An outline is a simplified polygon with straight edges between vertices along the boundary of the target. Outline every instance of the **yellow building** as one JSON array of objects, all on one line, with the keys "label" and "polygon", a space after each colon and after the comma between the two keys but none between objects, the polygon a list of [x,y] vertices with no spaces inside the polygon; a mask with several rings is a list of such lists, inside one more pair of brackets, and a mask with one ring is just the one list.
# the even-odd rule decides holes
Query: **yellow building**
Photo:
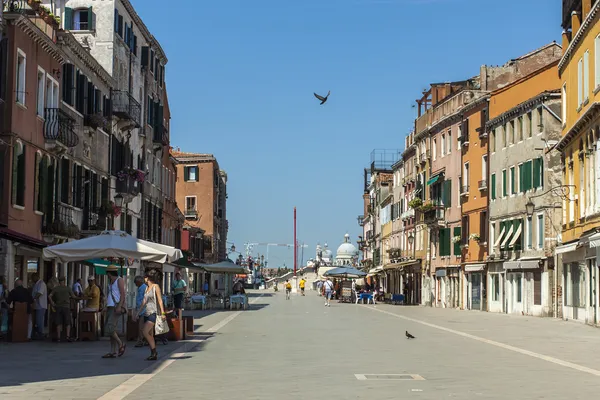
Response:
[{"label": "yellow building", "polygon": [[556,250],[558,264],[557,277],[558,290],[557,313],[565,318],[582,320],[592,324],[597,324],[600,316],[597,297],[600,292],[598,267],[596,263],[600,241],[600,187],[597,183],[599,176],[600,154],[597,150],[600,133],[600,0],[563,0],[563,55],[558,65],[562,96],[561,119],[563,124],[562,136],[555,148],[562,153],[565,188],[556,192],[562,199],[562,204],[558,201],[563,210],[562,233],[562,244]]}]

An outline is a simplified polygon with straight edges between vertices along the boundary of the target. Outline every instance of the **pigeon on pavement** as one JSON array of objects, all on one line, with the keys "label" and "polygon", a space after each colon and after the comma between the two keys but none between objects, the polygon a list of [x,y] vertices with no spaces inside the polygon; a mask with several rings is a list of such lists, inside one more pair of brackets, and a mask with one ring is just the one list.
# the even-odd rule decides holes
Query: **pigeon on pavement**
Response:
[{"label": "pigeon on pavement", "polygon": [[405,331],[406,337],[408,339],[413,339],[416,338],[407,331]]},{"label": "pigeon on pavement", "polygon": [[315,93],[314,94],[314,95],[317,99],[321,101],[320,105],[323,105],[327,100],[330,94],[330,92],[329,90],[327,96],[324,97]]}]

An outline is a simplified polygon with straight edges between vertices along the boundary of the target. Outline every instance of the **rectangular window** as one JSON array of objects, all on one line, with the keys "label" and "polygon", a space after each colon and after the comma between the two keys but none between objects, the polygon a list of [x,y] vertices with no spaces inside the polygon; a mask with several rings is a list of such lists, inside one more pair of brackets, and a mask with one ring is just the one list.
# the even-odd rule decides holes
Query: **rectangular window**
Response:
[{"label": "rectangular window", "polygon": [[523,141],[525,135],[524,132],[524,125],[523,116],[519,116],[517,122],[517,128],[518,142]]},{"label": "rectangular window", "polygon": [[445,153],[446,139],[444,134],[442,134],[441,137],[441,157],[444,157]]},{"label": "rectangular window", "polygon": [[25,105],[26,91],[26,54],[19,49],[17,49],[18,54],[17,56],[16,91],[16,102],[20,103],[21,105]]},{"label": "rectangular window", "polygon": [[450,256],[450,245],[451,241],[450,232],[451,234],[450,228],[446,228],[444,229],[440,229],[439,232],[439,255],[442,256]]},{"label": "rectangular window", "polygon": [[44,69],[38,68],[37,81],[37,115],[41,117],[45,116],[44,115],[45,89],[45,74]]},{"label": "rectangular window", "polygon": [[[537,108],[537,122],[538,120],[537,131],[538,133],[542,133],[544,128],[543,121],[543,109],[541,106]],[[564,98],[563,104],[565,104],[566,100],[566,94],[562,97]],[[564,110],[565,114],[564,113],[565,117],[563,120],[564,123],[566,120],[566,109]],[[564,87],[565,93],[566,93],[566,83]]]},{"label": "rectangular window", "polygon": [[533,234],[532,217],[528,217],[527,219],[526,228],[527,241],[526,245],[527,249],[532,249],[533,238]]},{"label": "rectangular window", "polygon": [[45,93],[46,95],[46,108],[59,108],[59,87],[58,82],[53,79],[49,76],[47,76]]},{"label": "rectangular window", "polygon": [[25,205],[25,196],[26,152],[26,146],[20,142],[15,141],[13,148],[13,160],[12,183],[12,200],[14,205],[24,207]]},{"label": "rectangular window", "polygon": [[435,139],[433,139],[432,144],[432,158],[434,162],[436,160],[437,150],[437,140]]},{"label": "rectangular window", "polygon": [[581,106],[583,102],[583,59],[579,59],[577,69],[577,82],[578,88],[577,86],[578,102],[578,107],[582,107]]},{"label": "rectangular window", "polygon": [[186,196],[185,198],[185,202],[186,210],[191,211],[195,211],[196,209],[196,196]]},{"label": "rectangular window", "polygon": [[491,188],[491,199],[494,200],[496,199],[496,174],[494,173],[495,174],[491,174],[491,184],[490,182]]},{"label": "rectangular window", "polygon": [[537,235],[538,241],[537,245],[539,250],[542,250],[544,247],[544,240],[545,236],[544,231],[544,215],[542,214],[538,214],[537,217]]},{"label": "rectangular window", "polygon": [[488,158],[487,154],[482,156],[482,181],[485,181],[487,184],[487,164]]},{"label": "rectangular window", "polygon": [[544,158],[540,157],[538,158],[533,160],[533,188],[542,188],[543,186],[543,159]]},{"label": "rectangular window", "polygon": [[463,181],[463,193],[465,193],[469,191],[470,179],[470,175],[469,164],[467,161],[464,165],[463,176],[462,175]]},{"label": "rectangular window", "polygon": [[[566,124],[567,118],[567,87],[566,83],[564,83],[562,89],[562,96],[561,100],[562,108],[562,121],[563,125]],[[541,126],[541,121],[540,124]]]},{"label": "rectangular window", "polygon": [[531,111],[527,113],[527,136],[529,138],[531,138],[533,133],[533,115]]},{"label": "rectangular window", "polygon": [[595,83],[594,87],[599,87],[600,85],[600,35],[598,35],[595,39],[595,58],[594,65]]},{"label": "rectangular window", "polygon": [[504,124],[500,129],[502,129],[502,148],[506,148],[507,146],[508,137],[507,133],[508,125]]},{"label": "rectangular window", "polygon": [[184,180],[187,181],[198,181],[198,166],[188,166],[184,167]]},{"label": "rectangular window", "polygon": [[585,102],[589,100],[589,50],[588,50],[584,53],[583,62],[583,101]]},{"label": "rectangular window", "polygon": [[510,178],[511,194],[513,194],[513,195],[517,193],[517,185],[515,171],[515,167],[510,167]]},{"label": "rectangular window", "polygon": [[494,222],[493,222],[489,224],[489,233],[490,231],[489,239],[489,243],[495,243],[496,237],[496,233],[495,235],[496,230],[496,226]]},{"label": "rectangular window", "polygon": [[496,149],[496,136],[497,128],[496,128],[492,130],[490,135],[491,135],[489,143],[490,148],[490,152],[494,153]]},{"label": "rectangular window", "polygon": [[505,197],[508,195],[507,173],[507,172],[508,171],[504,170],[502,172],[502,196]]},{"label": "rectangular window", "polygon": [[511,120],[508,126],[509,126],[509,145],[513,145],[515,142],[515,121],[513,120],[512,122]]},{"label": "rectangular window", "polygon": [[452,141],[452,136],[451,131],[450,129],[447,133],[447,147],[446,145],[447,153],[449,154],[451,153]]},{"label": "rectangular window", "polygon": [[522,274],[520,273],[518,273],[515,280],[516,290],[516,301],[519,303],[523,302],[522,301]]},{"label": "rectangular window", "polygon": [[[460,240],[459,242],[454,242],[453,249],[453,254],[458,257],[462,255],[461,244]],[[453,232],[453,237],[462,237],[461,231],[461,227],[454,227]]]}]

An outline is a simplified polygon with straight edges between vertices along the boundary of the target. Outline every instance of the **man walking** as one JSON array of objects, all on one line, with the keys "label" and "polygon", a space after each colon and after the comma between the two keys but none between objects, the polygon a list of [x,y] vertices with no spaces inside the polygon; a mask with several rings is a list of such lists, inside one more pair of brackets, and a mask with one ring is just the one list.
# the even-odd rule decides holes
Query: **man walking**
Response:
[{"label": "man walking", "polygon": [[57,342],[60,342],[63,326],[65,327],[66,333],[66,339],[68,342],[72,342],[74,338],[71,338],[71,316],[70,299],[77,299],[72,290],[66,286],[66,281],[65,277],[59,277],[59,286],[55,287],[48,298],[51,304],[55,308],[55,312],[57,335]]},{"label": "man walking", "polygon": [[119,337],[117,331],[117,327],[118,319],[126,312],[125,303],[125,297],[126,295],[124,281],[118,274],[118,267],[112,265],[107,268],[107,275],[109,279],[109,284],[107,298],[107,308],[105,328],[105,333],[110,337],[111,347],[111,352],[104,355],[102,358],[113,358],[120,357],[126,352],[126,346]]},{"label": "man walking", "polygon": [[325,301],[325,306],[330,307],[330,302],[333,292],[334,285],[333,284],[327,276],[326,280],[323,285],[325,293],[326,303]]},{"label": "man walking", "polygon": [[36,336],[37,339],[44,339],[44,332],[45,318],[47,310],[47,287],[45,282],[41,279],[37,273],[32,274],[32,281],[36,282],[33,288],[32,292],[34,303],[35,316]]},{"label": "man walking", "polygon": [[178,271],[175,275],[175,279],[172,284],[172,288],[174,296],[174,308],[178,311],[183,309],[183,301],[187,286],[185,281],[182,278],[181,274]]}]

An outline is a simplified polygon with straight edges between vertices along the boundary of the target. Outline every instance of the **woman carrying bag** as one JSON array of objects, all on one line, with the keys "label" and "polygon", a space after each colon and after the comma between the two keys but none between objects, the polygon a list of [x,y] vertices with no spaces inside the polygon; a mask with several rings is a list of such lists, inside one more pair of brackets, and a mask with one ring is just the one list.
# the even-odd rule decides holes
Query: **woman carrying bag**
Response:
[{"label": "woman carrying bag", "polygon": [[[146,273],[145,277],[145,281],[147,288],[144,295],[144,299],[140,307],[136,312],[135,321],[143,314],[144,322],[142,332],[150,347],[151,353],[147,360],[152,361],[157,360],[158,354],[156,349],[156,345],[153,334],[160,335],[166,333],[169,329],[166,320],[160,287],[156,283],[155,271],[153,270]],[[157,314],[160,308],[160,315]]]}]

